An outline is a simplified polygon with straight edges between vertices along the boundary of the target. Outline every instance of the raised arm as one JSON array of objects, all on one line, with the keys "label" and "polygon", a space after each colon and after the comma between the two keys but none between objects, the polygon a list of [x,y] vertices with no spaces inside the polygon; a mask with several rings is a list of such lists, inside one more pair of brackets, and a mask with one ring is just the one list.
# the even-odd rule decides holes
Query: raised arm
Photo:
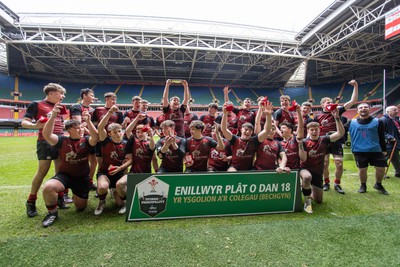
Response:
[{"label": "raised arm", "polygon": [[182,105],[186,105],[187,107],[188,103],[190,97],[189,86],[187,81],[186,80],[182,80],[181,82],[184,87],[184,99],[183,97]]},{"label": "raised arm", "polygon": [[52,146],[56,145],[59,139],[59,137],[55,134],[53,133],[55,121],[57,116],[60,112],[60,105],[58,104],[56,104],[53,109],[51,113],[51,117],[49,119],[45,124],[42,132],[43,136],[48,143]]},{"label": "raised arm", "polygon": [[133,132],[133,131],[135,128],[138,122],[138,121],[142,120],[147,116],[143,114],[138,114],[135,118],[135,119],[131,121],[127,128],[125,130],[126,135],[129,139],[132,136]]},{"label": "raised arm", "polygon": [[90,113],[88,111],[84,111],[82,114],[84,121],[85,119],[87,129],[88,129],[90,137],[89,140],[89,142],[91,146],[95,146],[97,143],[99,138],[98,136],[98,132],[91,119]]},{"label": "raised arm", "polygon": [[261,119],[262,115],[266,113],[266,111],[261,102],[262,101],[258,101],[258,110],[256,115],[255,122],[254,133],[257,134],[261,132],[262,131],[261,126]]},{"label": "raised arm", "polygon": [[273,107],[272,102],[268,101],[267,102],[265,106],[262,106],[266,113],[266,122],[264,126],[264,128],[258,135],[258,140],[261,142],[263,142],[268,135],[268,134],[271,130],[272,126],[272,119]]},{"label": "raised arm", "polygon": [[297,137],[296,140],[298,144],[299,150],[299,157],[301,161],[306,161],[307,159],[307,153],[304,148],[304,146],[303,139]]},{"label": "raised arm", "polygon": [[350,109],[357,101],[358,99],[358,84],[355,80],[351,80],[348,84],[352,85],[353,87],[353,92],[350,100],[344,104],[345,111],[346,110]]},{"label": "raised arm", "polygon": [[104,117],[103,117],[98,125],[98,130],[99,140],[102,141],[106,139],[107,137],[107,131],[105,128],[111,116],[114,112],[118,111],[118,107],[114,105],[108,111]]},{"label": "raised arm", "polygon": [[229,95],[230,89],[229,91],[229,86],[225,86],[223,90],[224,96],[224,102],[228,102],[230,101],[229,99]]},{"label": "raised arm", "polygon": [[342,122],[339,116],[338,111],[337,109],[336,109],[332,111],[332,115],[334,116],[337,128],[337,131],[330,135],[330,141],[332,142],[336,141],[342,137],[345,133],[344,127]]},{"label": "raised arm", "polygon": [[217,147],[215,148],[218,150],[222,150],[224,149],[224,145],[223,140],[220,133],[220,126],[217,124],[215,124],[216,130],[217,131],[215,131],[218,143]]},{"label": "raised arm", "polygon": [[162,104],[163,102],[163,107],[167,107],[169,104],[169,88],[171,84],[172,83],[170,79],[169,78],[166,82],[165,88],[163,93]]},{"label": "raised arm", "polygon": [[304,136],[304,123],[301,112],[301,108],[300,105],[297,104],[296,107],[297,119],[298,117],[297,124],[297,135],[301,140]]},{"label": "raised arm", "polygon": [[223,111],[221,123],[221,129],[222,133],[227,140],[229,141],[231,140],[233,135],[231,131],[228,129],[227,125],[227,121],[228,111],[226,109],[226,103],[225,103],[222,108]]}]

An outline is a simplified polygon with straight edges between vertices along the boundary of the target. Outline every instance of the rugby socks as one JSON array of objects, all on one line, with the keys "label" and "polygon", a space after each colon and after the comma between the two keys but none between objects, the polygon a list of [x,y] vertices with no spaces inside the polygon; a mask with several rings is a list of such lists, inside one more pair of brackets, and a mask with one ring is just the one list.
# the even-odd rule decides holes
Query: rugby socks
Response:
[{"label": "rugby socks", "polygon": [[27,202],[31,203],[36,202],[37,198],[37,194],[29,194],[29,196]]},{"label": "rugby socks", "polygon": [[106,194],[99,194],[98,196],[100,201],[102,201],[106,199],[108,193],[104,193]]},{"label": "rugby socks", "polygon": [[[58,199],[60,199],[64,197],[64,192],[58,192]],[[68,190],[68,189],[67,188],[67,190]]]},{"label": "rugby socks", "polygon": [[335,179],[334,182],[335,184],[340,185],[341,181],[340,179]]},{"label": "rugby socks", "polygon": [[49,213],[53,213],[57,212],[57,203],[56,203],[52,205],[46,205],[46,207]]},{"label": "rugby socks", "polygon": [[328,178],[324,178],[324,182],[328,184],[330,183],[330,181],[329,176]]},{"label": "rugby socks", "polygon": [[302,188],[302,192],[304,196],[310,196],[312,192],[312,189],[310,188],[308,189]]}]

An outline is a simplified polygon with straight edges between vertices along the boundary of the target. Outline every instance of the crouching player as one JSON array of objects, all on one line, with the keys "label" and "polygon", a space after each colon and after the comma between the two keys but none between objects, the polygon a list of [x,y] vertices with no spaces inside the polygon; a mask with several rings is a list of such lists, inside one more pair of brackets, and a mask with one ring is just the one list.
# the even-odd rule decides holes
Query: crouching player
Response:
[{"label": "crouching player", "polygon": [[[145,115],[139,114],[129,125],[126,129],[126,134],[129,140],[126,146],[126,157],[132,164],[130,171],[130,173],[151,173],[151,164],[155,149],[155,143],[153,133],[151,128],[144,125],[137,125],[136,127],[137,122],[145,118]],[[124,202],[124,204],[119,211],[119,214],[124,214],[126,211],[126,207],[125,203],[127,186],[127,175],[125,175],[117,181],[116,188],[118,194]],[[136,129],[136,135],[132,134],[133,129]]]},{"label": "crouching player", "polygon": [[338,110],[333,110],[332,114],[336,122],[337,127],[337,131],[330,135],[319,136],[320,130],[320,126],[318,122],[311,122],[307,124],[308,137],[301,142],[299,139],[299,156],[301,161],[300,166],[300,176],[302,180],[302,188],[305,199],[304,210],[308,213],[312,213],[311,199],[318,203],[321,203],[323,199],[323,183],[324,161],[325,156],[328,152],[328,147],[329,143],[334,142],[341,138],[345,132],[343,125],[339,117]]},{"label": "crouching player", "polygon": [[[95,215],[100,215],[103,211],[106,205],[106,197],[108,193],[108,189],[115,189],[117,181],[125,174],[125,169],[132,163],[128,161],[125,163],[125,149],[127,142],[123,137],[122,126],[117,123],[112,123],[107,126],[107,132],[105,126],[107,125],[111,115],[118,111],[118,107],[113,105],[99,123],[98,128],[99,137],[102,155],[103,159],[99,168],[97,175],[97,191],[99,198],[99,203],[94,212]],[[113,196],[116,204],[120,207],[124,206],[124,202],[120,197],[116,191],[112,191],[114,195]]]},{"label": "crouching player", "polygon": [[96,145],[98,138],[96,129],[92,123],[88,112],[84,111],[82,115],[90,132],[90,136],[84,137],[84,128],[80,121],[74,120],[70,120],[65,123],[65,130],[69,133],[69,137],[65,136],[58,136],[52,132],[54,127],[56,118],[60,111],[60,105],[56,104],[51,114],[50,118],[43,128],[43,135],[47,142],[58,149],[60,160],[60,165],[57,174],[46,182],[43,189],[43,196],[48,212],[42,223],[43,227],[47,227],[53,224],[58,217],[57,200],[58,196],[58,192],[62,192],[67,188],[71,188],[73,195],[74,205],[78,211],[82,211],[86,208],[90,185],[89,178],[90,170],[88,160],[88,156],[92,147]]}]

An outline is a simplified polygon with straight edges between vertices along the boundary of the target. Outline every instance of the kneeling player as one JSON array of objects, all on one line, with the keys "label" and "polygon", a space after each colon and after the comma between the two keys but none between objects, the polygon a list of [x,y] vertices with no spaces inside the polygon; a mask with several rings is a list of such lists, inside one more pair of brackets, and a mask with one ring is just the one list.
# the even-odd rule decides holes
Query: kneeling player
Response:
[{"label": "kneeling player", "polygon": [[51,114],[50,118],[43,128],[43,135],[47,142],[58,149],[60,160],[60,165],[57,174],[45,183],[43,190],[43,196],[48,212],[42,223],[43,227],[47,227],[53,224],[58,217],[57,200],[58,192],[63,192],[66,188],[70,188],[73,193],[74,206],[80,211],[86,209],[90,185],[89,178],[90,170],[88,160],[88,156],[91,148],[96,145],[98,139],[96,130],[90,119],[90,114],[86,111],[82,114],[91,135],[84,137],[84,128],[78,120],[70,120],[65,123],[65,130],[69,133],[69,137],[63,136],[58,136],[52,133],[56,118],[60,111],[60,105],[56,104]]}]

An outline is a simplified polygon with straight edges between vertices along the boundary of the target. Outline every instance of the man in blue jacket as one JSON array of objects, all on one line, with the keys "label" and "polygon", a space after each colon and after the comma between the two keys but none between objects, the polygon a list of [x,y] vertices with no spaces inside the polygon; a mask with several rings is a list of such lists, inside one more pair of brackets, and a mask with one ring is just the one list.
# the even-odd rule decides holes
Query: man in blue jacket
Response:
[{"label": "man in blue jacket", "polygon": [[391,162],[395,171],[395,177],[400,177],[400,160],[399,156],[400,142],[400,121],[398,115],[398,108],[395,106],[388,106],[386,109],[386,114],[384,114],[381,120],[385,128],[385,136],[387,152],[387,157],[393,153],[392,157]]}]

